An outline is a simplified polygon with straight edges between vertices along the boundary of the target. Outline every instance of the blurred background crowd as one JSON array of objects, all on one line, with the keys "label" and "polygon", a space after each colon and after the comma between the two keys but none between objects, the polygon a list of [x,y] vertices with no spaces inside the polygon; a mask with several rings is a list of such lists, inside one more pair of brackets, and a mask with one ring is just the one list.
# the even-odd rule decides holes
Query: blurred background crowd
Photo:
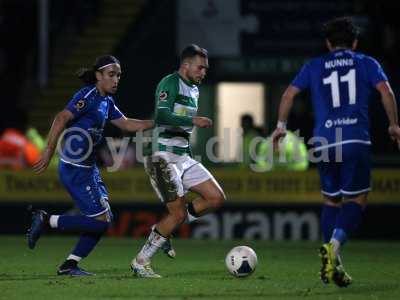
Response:
[{"label": "blurred background crowd", "polygon": [[[222,163],[234,163],[238,145],[245,154],[243,164],[251,163],[248,154],[249,138],[255,136],[268,137],[276,124],[278,105],[282,91],[307,59],[326,51],[320,30],[322,23],[335,16],[351,15],[362,29],[359,50],[376,58],[381,62],[390,80],[396,96],[400,98],[399,52],[400,40],[400,21],[396,14],[396,5],[390,2],[364,1],[359,0],[327,2],[319,1],[206,0],[202,1],[154,0],[56,0],[0,0],[0,94],[2,108],[0,112],[0,167],[18,169],[31,166],[45,145],[47,133],[54,115],[63,108],[80,84],[74,73],[80,66],[90,66],[98,55],[113,54],[121,61],[123,74],[116,97],[118,106],[130,117],[151,118],[154,107],[154,91],[159,79],[176,69],[179,51],[188,43],[196,43],[209,50],[211,68],[204,84],[201,88],[200,111],[213,119],[217,125],[213,130],[201,132],[195,135],[195,153],[204,154],[204,144],[211,136],[222,136],[222,128],[241,129],[243,140],[233,139],[228,157],[221,158]],[[387,122],[381,103],[375,94],[371,101],[370,110],[374,165],[380,167],[400,165],[400,159],[387,134]],[[297,100],[288,127],[293,131],[300,130],[300,135],[307,140],[312,135],[313,117],[307,93]],[[136,166],[135,145],[131,144],[122,168]],[[100,164],[107,165],[111,164],[109,152],[105,146],[100,149]],[[107,126],[106,136],[122,138],[125,134]],[[205,158],[204,164],[214,164]],[[260,151],[269,151],[263,146]]]}]

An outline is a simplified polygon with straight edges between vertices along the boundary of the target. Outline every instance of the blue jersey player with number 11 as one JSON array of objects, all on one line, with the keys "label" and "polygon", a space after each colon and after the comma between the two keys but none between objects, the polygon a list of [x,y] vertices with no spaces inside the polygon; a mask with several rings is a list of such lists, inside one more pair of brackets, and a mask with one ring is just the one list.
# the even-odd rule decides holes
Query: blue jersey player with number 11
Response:
[{"label": "blue jersey player with number 11", "polygon": [[314,144],[314,153],[321,157],[325,154],[327,159],[317,163],[321,184],[321,191],[324,198],[324,203],[321,214],[321,225],[324,243],[320,249],[322,263],[320,278],[325,283],[333,282],[340,287],[346,287],[353,281],[345,271],[339,255],[342,246],[360,224],[370,187],[370,145],[368,107],[371,92],[375,88],[379,93],[389,121],[388,134],[400,145],[400,132],[395,98],[386,76],[379,63],[371,57],[354,51],[357,45],[358,30],[347,16],[333,20],[325,24],[324,29],[326,43],[329,53],[313,59],[306,63],[282,96],[279,112],[278,123],[273,135],[274,146],[286,133],[286,122],[295,96],[306,88],[310,91],[315,118],[314,140],[319,142]]}]

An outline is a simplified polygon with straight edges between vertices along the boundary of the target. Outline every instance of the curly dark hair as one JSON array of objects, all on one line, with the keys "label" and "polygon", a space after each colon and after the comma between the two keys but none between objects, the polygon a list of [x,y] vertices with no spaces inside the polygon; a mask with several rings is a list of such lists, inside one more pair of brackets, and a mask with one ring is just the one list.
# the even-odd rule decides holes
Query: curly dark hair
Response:
[{"label": "curly dark hair", "polygon": [[98,57],[97,57],[95,62],[91,68],[80,68],[76,73],[79,79],[80,79],[86,84],[95,84],[97,81],[95,73],[97,71],[101,72],[101,68],[109,64],[115,63],[116,64],[120,64],[119,60],[115,57],[111,55],[106,55]]}]

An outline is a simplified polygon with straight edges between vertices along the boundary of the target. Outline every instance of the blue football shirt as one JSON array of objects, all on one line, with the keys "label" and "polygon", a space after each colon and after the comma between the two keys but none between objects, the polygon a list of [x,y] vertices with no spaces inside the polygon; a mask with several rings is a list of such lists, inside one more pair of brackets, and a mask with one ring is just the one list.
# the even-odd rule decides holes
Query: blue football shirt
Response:
[{"label": "blue football shirt", "polygon": [[[301,90],[310,89],[312,103],[315,115],[314,136],[314,145],[318,148],[324,145],[323,148],[339,144],[348,143],[357,143],[370,144],[368,108],[369,99],[371,92],[379,82],[388,80],[380,64],[374,59],[366,55],[349,50],[337,50],[313,59],[306,63],[291,84]],[[323,142],[319,139],[322,138]]]},{"label": "blue football shirt", "polygon": [[115,104],[111,95],[102,96],[93,84],[79,90],[72,98],[66,107],[74,116],[72,120],[67,125],[62,143],[61,160],[65,162],[71,163],[82,166],[93,166],[95,162],[94,148],[102,141],[104,126],[107,120],[114,120],[124,117]]}]

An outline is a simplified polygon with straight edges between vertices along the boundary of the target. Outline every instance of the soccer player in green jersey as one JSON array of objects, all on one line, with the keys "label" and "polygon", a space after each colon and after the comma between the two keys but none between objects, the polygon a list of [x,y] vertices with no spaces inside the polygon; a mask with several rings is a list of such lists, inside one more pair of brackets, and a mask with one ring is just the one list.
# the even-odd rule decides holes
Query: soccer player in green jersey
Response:
[{"label": "soccer player in green jersey", "polygon": [[[206,168],[200,163],[192,158],[189,139],[194,126],[201,128],[208,128],[212,126],[212,122],[209,118],[196,116],[198,105],[199,91],[198,87],[204,78],[209,67],[207,50],[193,44],[186,47],[181,53],[179,70],[163,78],[157,86],[155,97],[156,102],[155,121],[156,127],[153,133],[153,142],[144,163],[146,172],[157,195],[167,208],[167,214],[155,225],[146,242],[136,257],[132,260],[131,267],[134,274],[139,277],[150,278],[157,278],[162,277],[153,271],[150,264],[152,256],[161,248],[169,245],[169,238],[172,232],[186,220],[190,222],[201,216],[217,209],[222,205],[225,199],[225,195],[218,183]],[[190,190],[200,196],[187,204],[185,194]]]}]

